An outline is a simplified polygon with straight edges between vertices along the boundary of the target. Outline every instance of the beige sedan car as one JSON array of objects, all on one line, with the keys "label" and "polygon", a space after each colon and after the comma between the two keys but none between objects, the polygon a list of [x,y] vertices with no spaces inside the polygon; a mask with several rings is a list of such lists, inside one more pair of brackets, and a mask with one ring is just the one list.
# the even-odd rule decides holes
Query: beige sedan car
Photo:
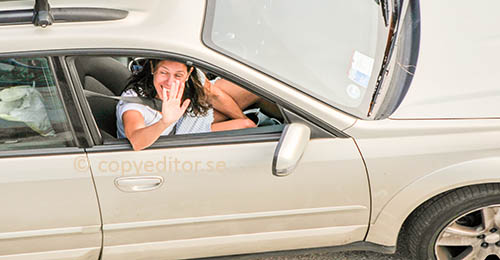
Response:
[{"label": "beige sedan car", "polygon": [[[59,0],[17,1],[0,1],[0,206],[0,259],[168,259],[195,258],[310,248],[361,249],[393,254],[403,244],[413,259],[500,259],[500,90],[497,86],[500,56],[499,1],[425,0],[334,0],[295,1],[285,0],[155,0],[139,1]],[[260,97],[250,108],[267,118],[256,122],[259,127],[219,132],[161,136],[149,149],[134,151],[127,139],[117,138],[116,105],[131,76],[144,67],[143,59],[172,59],[197,68],[209,78],[222,78]]]}]

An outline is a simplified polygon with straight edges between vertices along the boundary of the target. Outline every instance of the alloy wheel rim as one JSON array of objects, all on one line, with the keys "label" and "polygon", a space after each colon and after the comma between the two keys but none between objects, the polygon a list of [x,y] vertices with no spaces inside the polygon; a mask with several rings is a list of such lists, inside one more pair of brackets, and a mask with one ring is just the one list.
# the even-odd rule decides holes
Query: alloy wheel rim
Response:
[{"label": "alloy wheel rim", "polygon": [[500,259],[500,204],[483,207],[473,210],[453,220],[441,231],[436,240],[434,248],[435,255],[438,260],[471,260],[475,259],[480,260],[489,260]]}]

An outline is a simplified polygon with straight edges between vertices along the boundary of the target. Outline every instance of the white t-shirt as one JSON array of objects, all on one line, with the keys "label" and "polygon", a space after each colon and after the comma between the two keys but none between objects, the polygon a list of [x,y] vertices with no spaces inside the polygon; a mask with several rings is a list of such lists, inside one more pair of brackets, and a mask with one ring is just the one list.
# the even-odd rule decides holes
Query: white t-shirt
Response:
[{"label": "white t-shirt", "polygon": [[[176,126],[176,130],[175,134],[188,134],[210,132],[213,121],[213,109],[210,109],[205,116],[193,116],[186,112],[176,123],[169,126],[161,135],[168,135],[172,130],[175,124]],[[118,138],[126,138],[124,130],[123,121],[122,117],[124,112],[131,110],[139,111],[143,116],[145,125],[149,126],[159,121],[162,117],[160,112],[142,104],[119,101],[116,108],[117,128],[117,134]],[[138,96],[134,90],[130,89],[121,94],[121,96]]]}]

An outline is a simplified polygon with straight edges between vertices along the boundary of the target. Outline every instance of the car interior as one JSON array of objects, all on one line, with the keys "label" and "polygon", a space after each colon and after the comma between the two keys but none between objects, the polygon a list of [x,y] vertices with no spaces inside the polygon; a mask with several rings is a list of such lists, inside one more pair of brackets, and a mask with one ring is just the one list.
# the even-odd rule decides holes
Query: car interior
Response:
[{"label": "car interior", "polygon": [[73,146],[71,132],[67,125],[67,121],[62,114],[62,105],[59,101],[56,89],[52,80],[52,75],[48,68],[46,58],[7,58],[5,59],[0,59],[0,140],[1,145],[0,150],[19,149],[28,149],[38,147],[42,144],[46,147],[57,147],[61,145],[68,146]]},{"label": "car interior", "polygon": [[[127,83],[132,74],[129,68],[134,68],[130,65],[137,58],[131,57],[91,56],[75,56],[70,58],[74,66],[83,89],[109,96],[120,96],[123,90],[127,87]],[[118,100],[103,97],[93,96],[86,97],[93,116],[101,134],[104,143],[117,140],[116,113],[116,107]],[[262,98],[260,100],[245,110],[246,111],[257,108],[259,108],[261,112],[272,120],[271,125],[262,126],[255,128],[226,131],[223,132],[241,132],[241,134],[258,133],[257,128],[263,130],[265,128],[275,132],[283,130],[284,117],[281,111],[276,104],[266,99]],[[251,113],[246,115],[256,123],[259,119]],[[207,76],[210,79],[217,76],[209,72],[202,70]]]}]

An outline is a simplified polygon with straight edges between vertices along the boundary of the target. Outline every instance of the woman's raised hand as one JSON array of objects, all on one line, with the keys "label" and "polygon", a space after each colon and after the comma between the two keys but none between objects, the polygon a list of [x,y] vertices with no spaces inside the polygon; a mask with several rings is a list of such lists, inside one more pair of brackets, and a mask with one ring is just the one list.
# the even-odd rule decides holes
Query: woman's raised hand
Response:
[{"label": "woman's raised hand", "polygon": [[175,122],[184,114],[190,103],[190,100],[188,99],[181,103],[182,98],[185,86],[184,82],[181,83],[179,80],[175,80],[167,93],[167,88],[162,88],[162,102],[163,100],[162,107],[162,121],[169,125]]}]

